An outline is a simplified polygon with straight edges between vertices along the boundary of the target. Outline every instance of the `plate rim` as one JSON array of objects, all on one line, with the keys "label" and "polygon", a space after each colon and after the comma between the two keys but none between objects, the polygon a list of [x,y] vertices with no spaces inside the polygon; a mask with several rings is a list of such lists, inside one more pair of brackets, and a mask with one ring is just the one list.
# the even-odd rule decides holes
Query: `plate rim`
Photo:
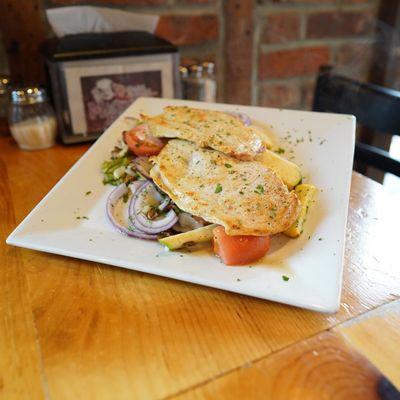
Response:
[{"label": "plate rim", "polygon": [[[343,283],[344,259],[346,239],[346,230],[348,217],[353,161],[355,142],[355,132],[356,120],[355,116],[348,114],[327,113],[298,110],[291,110],[257,106],[220,103],[210,103],[173,99],[144,97],[140,97],[129,106],[81,156],[38,203],[34,207],[12,231],[6,239],[6,244],[52,254],[56,254],[60,255],[127,269],[149,273],[153,275],[160,276],[185,282],[192,284],[197,284],[218,289],[288,305],[324,313],[334,313],[339,310]],[[199,281],[199,279],[195,279],[191,281],[168,274],[162,274],[145,270],[141,267],[132,268],[113,262],[105,260],[95,255],[87,255],[78,251],[76,252],[58,248],[50,250],[42,246],[24,242],[23,238],[19,235],[36,211],[64,182],[71,173],[80,167],[82,162],[98,149],[104,140],[110,135],[115,127],[126,115],[130,113],[135,106],[140,107],[141,103],[154,102],[164,103],[171,101],[179,103],[198,105],[206,109],[209,104],[217,104],[220,106],[231,108],[241,108],[265,110],[281,110],[292,113],[299,114],[318,114],[326,116],[330,116],[346,118],[352,122],[352,130],[349,141],[351,148],[347,151],[346,170],[349,166],[349,170],[345,177],[346,181],[342,184],[347,206],[342,208],[342,219],[344,228],[340,235],[342,236],[340,260],[341,259],[336,288],[336,296],[335,300],[326,305],[321,306],[302,303],[301,301],[290,299],[282,300],[282,296],[278,299],[273,298],[276,296],[262,297],[248,293],[244,290],[233,290],[233,289]]]}]

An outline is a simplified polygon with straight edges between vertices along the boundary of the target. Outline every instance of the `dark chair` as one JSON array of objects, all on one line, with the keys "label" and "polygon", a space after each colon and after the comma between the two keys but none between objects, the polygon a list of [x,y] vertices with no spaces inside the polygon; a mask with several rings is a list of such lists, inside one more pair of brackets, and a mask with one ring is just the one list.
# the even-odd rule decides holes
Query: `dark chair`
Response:
[{"label": "dark chair", "polygon": [[[375,132],[392,135],[400,134],[400,92],[374,85],[360,82],[333,73],[333,66],[321,66],[319,73],[314,95],[313,111],[353,114],[359,124]],[[355,160],[393,174],[400,176],[400,161],[393,158],[387,151],[371,145],[357,141],[355,148]]]}]

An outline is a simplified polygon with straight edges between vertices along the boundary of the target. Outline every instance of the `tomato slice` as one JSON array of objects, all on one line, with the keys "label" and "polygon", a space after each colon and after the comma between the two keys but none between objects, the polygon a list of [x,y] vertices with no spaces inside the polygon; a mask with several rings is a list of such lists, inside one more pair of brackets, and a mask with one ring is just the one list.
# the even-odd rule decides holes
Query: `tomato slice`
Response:
[{"label": "tomato slice", "polygon": [[160,139],[151,135],[147,126],[145,125],[140,125],[124,133],[124,139],[128,147],[135,155],[140,156],[150,156],[157,155],[166,144]]},{"label": "tomato slice", "polygon": [[270,236],[246,236],[248,235],[231,236],[227,235],[223,227],[219,226],[213,230],[213,239],[214,253],[221,258],[225,265],[244,265],[259,260],[269,250],[270,244]]}]

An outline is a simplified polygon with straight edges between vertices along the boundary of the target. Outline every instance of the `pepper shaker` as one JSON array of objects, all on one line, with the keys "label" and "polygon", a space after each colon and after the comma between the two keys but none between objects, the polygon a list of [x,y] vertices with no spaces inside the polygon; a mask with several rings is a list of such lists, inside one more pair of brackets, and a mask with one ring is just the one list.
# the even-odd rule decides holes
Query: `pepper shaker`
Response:
[{"label": "pepper shaker", "polygon": [[202,65],[203,69],[204,89],[204,101],[209,102],[216,102],[216,97],[217,87],[215,74],[214,70],[216,65],[212,62],[203,62]]}]

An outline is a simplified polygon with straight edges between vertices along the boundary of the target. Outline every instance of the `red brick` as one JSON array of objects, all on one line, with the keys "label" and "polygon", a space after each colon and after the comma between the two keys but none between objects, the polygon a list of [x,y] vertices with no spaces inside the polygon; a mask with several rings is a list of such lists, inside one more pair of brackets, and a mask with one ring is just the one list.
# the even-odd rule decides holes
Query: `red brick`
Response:
[{"label": "red brick", "polygon": [[161,16],[159,23],[156,30],[156,35],[170,41],[174,44],[179,46],[184,45],[191,45],[203,43],[214,40],[218,38],[218,18],[214,15],[179,15],[181,16],[171,15],[167,16]]},{"label": "red brick", "polygon": [[252,82],[253,60],[254,10],[254,0],[225,0],[223,3],[225,40],[223,49],[225,66],[223,86],[224,90],[224,101],[229,103],[244,104],[250,104],[251,100]]},{"label": "red brick", "polygon": [[262,34],[261,41],[264,43],[278,43],[293,40],[299,39],[300,35],[300,18],[299,14],[295,13],[284,13],[280,14],[273,14],[268,16],[266,20]]},{"label": "red brick", "polygon": [[312,80],[308,80],[302,83],[301,86],[302,108],[302,109],[311,110],[312,108],[313,101],[315,88],[316,80],[314,79]]},{"label": "red brick", "polygon": [[329,63],[330,59],[330,49],[325,46],[319,46],[290,50],[283,50],[262,54],[259,60],[259,76],[261,79],[272,78],[281,78],[310,75],[317,73],[320,65]]},{"label": "red brick", "polygon": [[[103,6],[112,5],[129,5],[136,6],[161,5],[166,3],[166,0],[96,0],[95,5]],[[88,5],[88,0],[47,0],[47,4],[52,5],[61,5],[65,6],[74,5]]]},{"label": "red brick", "polygon": [[186,4],[211,4],[216,2],[216,0],[178,0],[179,3]]},{"label": "red brick", "polygon": [[269,4],[273,3],[280,4],[306,4],[304,5],[311,4],[335,4],[338,2],[335,0],[259,0],[260,5],[261,4]]},{"label": "red brick", "polygon": [[339,11],[335,12],[321,12],[312,14],[308,17],[307,26],[307,38],[336,38],[346,36],[368,35],[372,33],[374,22],[373,24],[374,19],[371,12],[350,12]]},{"label": "red brick", "polygon": [[377,2],[374,0],[346,0],[346,4],[372,4]]},{"label": "red brick", "polygon": [[209,54],[207,55],[203,55],[194,57],[186,56],[181,56],[180,63],[183,66],[189,67],[189,66],[207,61],[216,63],[216,55],[214,54]]},{"label": "red brick", "polygon": [[266,84],[262,86],[260,90],[259,103],[262,106],[268,107],[283,108],[299,108],[302,99],[301,92],[301,88],[299,82],[293,82],[289,83],[276,83]]},{"label": "red brick", "polygon": [[335,64],[339,72],[351,77],[363,80],[367,78],[371,64],[373,52],[373,48],[372,44],[364,43],[348,43],[341,46],[337,49],[336,59]]}]

